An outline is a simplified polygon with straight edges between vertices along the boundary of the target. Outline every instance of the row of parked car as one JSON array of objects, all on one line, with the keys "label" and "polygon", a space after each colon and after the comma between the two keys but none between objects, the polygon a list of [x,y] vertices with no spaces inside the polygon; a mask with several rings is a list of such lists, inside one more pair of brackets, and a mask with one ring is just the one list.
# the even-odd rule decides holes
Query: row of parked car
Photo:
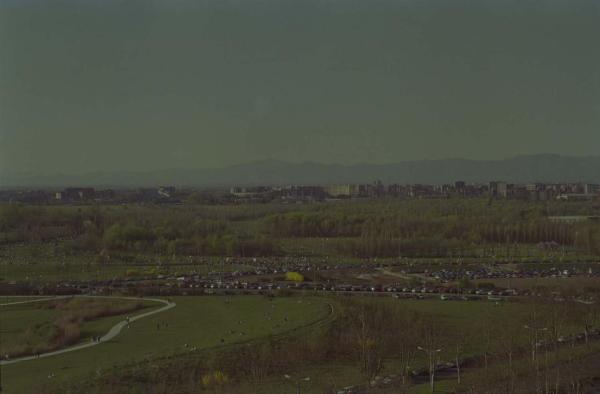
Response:
[{"label": "row of parked car", "polygon": [[306,282],[300,283],[278,282],[262,282],[218,281],[212,282],[188,280],[179,280],[179,283],[168,282],[163,285],[168,287],[191,288],[201,288],[211,290],[246,290],[269,291],[279,290],[339,292],[358,293],[388,293],[392,295],[410,294],[415,295],[439,294],[444,296],[442,300],[456,299],[460,298],[454,296],[492,296],[499,297],[520,295],[516,290],[510,290],[496,289],[492,290],[472,289],[466,289],[460,290],[456,288],[440,286],[418,287],[405,287],[390,285],[371,285],[333,284]]},{"label": "row of parked car", "polygon": [[510,271],[501,270],[495,267],[491,268],[482,267],[477,269],[455,269],[457,270],[445,269],[425,273],[427,276],[438,279],[445,282],[463,279],[475,280],[476,279],[500,279],[523,278],[556,277],[569,277],[577,275],[600,276],[600,271],[594,271],[589,268],[584,270],[572,268],[568,269],[561,269],[554,267],[546,269],[517,269]]}]

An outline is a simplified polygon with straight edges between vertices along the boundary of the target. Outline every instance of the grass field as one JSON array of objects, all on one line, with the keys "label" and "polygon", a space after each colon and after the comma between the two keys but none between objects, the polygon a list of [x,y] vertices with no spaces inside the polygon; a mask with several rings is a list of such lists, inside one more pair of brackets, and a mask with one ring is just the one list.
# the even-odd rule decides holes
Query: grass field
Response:
[{"label": "grass field", "polygon": [[[2,317],[2,323],[0,326],[0,354],[5,355],[7,346],[18,345],[36,347],[47,340],[46,335],[50,335],[50,326],[55,319],[60,315],[60,311],[53,309],[39,308],[39,303],[9,306],[5,306],[0,309],[0,313]],[[25,334],[29,329],[38,328],[25,338]],[[44,335],[39,335],[42,331],[44,331]]]},{"label": "grass field", "polygon": [[[188,274],[193,272],[202,275],[208,274],[212,271],[231,271],[248,269],[247,265],[233,264],[221,265],[216,263],[208,262],[201,264],[165,264],[158,266],[150,263],[144,264],[127,264],[121,263],[109,264],[70,262],[72,263],[42,262],[36,264],[22,263],[12,263],[0,262],[1,282],[20,281],[43,282],[54,281],[58,282],[80,280],[102,280],[132,277],[142,277],[146,275],[173,275]],[[153,260],[149,256],[148,261]]]},{"label": "grass field", "polygon": [[[113,341],[91,348],[51,358],[4,366],[2,370],[3,387],[7,393],[34,392],[40,384],[46,382],[53,385],[77,382],[93,374],[103,374],[127,365],[159,368],[160,362],[152,362],[160,358],[190,355],[205,348],[214,350],[288,331],[325,317],[329,312],[329,304],[335,305],[340,296],[275,298],[271,299],[261,296],[216,296],[212,297],[172,297],[178,307],[134,323]],[[492,325],[500,324],[502,320],[510,317],[525,316],[530,312],[527,305],[519,302],[507,302],[500,305],[486,301],[476,302],[442,301],[433,299],[419,300],[399,300],[389,297],[360,297],[366,302],[396,303],[414,311],[441,316],[451,331],[463,333],[469,337],[468,345],[462,352],[462,357],[481,354],[484,343],[481,320],[485,319]],[[326,389],[365,384],[356,363],[349,360],[339,361],[312,365],[289,371],[290,379],[279,376],[270,376],[261,385],[261,392],[287,393],[296,389],[296,382],[300,380],[301,392],[320,393]],[[122,317],[113,317],[87,323],[86,329],[88,333],[105,331]],[[395,359],[386,360],[383,375],[395,374],[399,370]],[[231,388],[235,393],[253,389],[250,383],[242,383]],[[448,360],[453,357],[452,352],[445,350],[441,359]],[[414,363],[415,367],[425,366],[420,354]],[[425,392],[427,387],[415,387],[412,392]],[[575,327],[565,327],[565,332],[574,331]],[[202,352],[195,357],[207,357]],[[450,382],[440,383],[440,390],[444,385]],[[305,335],[301,330],[297,335]]]},{"label": "grass field", "polygon": [[[123,319],[123,314],[117,309],[125,307],[132,310],[129,314],[134,315],[139,313],[142,309],[146,311],[159,306],[156,302],[145,301],[138,307],[136,302],[117,299],[60,299],[54,300],[43,298],[45,301],[2,306],[0,310],[2,317],[2,323],[0,327],[0,355],[10,354],[16,350],[31,349],[25,354],[32,354],[36,348],[43,347],[49,343],[57,333],[54,325],[57,320],[70,318],[74,320],[82,320],[78,323],[79,335],[79,343],[87,341],[93,336],[100,336],[106,333],[114,324]],[[38,300],[42,298],[17,297],[7,300],[19,302],[30,300]],[[95,317],[91,313],[100,309],[105,310],[102,314],[114,316]],[[85,313],[89,314],[84,319]],[[112,307],[113,312],[109,312]]]},{"label": "grass field", "polygon": [[[242,393],[249,392],[272,393],[285,393],[296,392],[298,384],[302,393],[313,393],[334,392],[348,386],[359,386],[365,383],[357,363],[350,360],[335,360],[320,364],[308,365],[297,370],[291,370],[286,373],[290,378],[282,376],[271,376],[261,383],[259,392],[253,383],[246,382],[230,388],[226,393]],[[526,313],[525,305],[518,303],[507,303],[501,306],[497,306],[491,302],[462,302],[431,300],[399,300],[389,297],[361,297],[360,299],[366,302],[389,303],[399,304],[411,310],[442,316],[445,322],[456,329],[464,332],[476,330],[476,318],[484,316],[493,321],[501,320],[509,314],[522,314]],[[473,338],[472,346],[464,350],[463,357],[479,352],[483,344],[483,336]],[[382,375],[398,374],[397,360],[391,359],[386,361]],[[412,367],[418,368],[425,366],[425,361],[419,353]],[[414,393],[426,392],[427,387],[415,387]],[[453,356],[449,353],[442,358],[449,359]],[[443,383],[438,387],[443,388]]]},{"label": "grass field", "polygon": [[[330,312],[326,300],[315,298],[276,298],[271,300],[261,296],[246,296],[242,297],[174,297],[177,307],[135,322],[112,341],[90,348],[53,357],[2,366],[2,385],[6,393],[22,393],[35,392],[37,387],[46,383],[59,384],[63,382],[71,383],[92,373],[106,371],[126,364],[139,362],[144,360],[190,352],[194,347],[198,350],[207,348],[252,340],[274,334],[282,333],[327,316]],[[108,318],[105,323],[88,326],[88,330],[108,329],[119,318]]]},{"label": "grass field", "polygon": [[[399,303],[408,309],[442,317],[449,330],[460,336],[464,335],[468,340],[461,352],[461,358],[479,355],[483,352],[485,338],[482,320],[487,320],[490,326],[498,325],[504,319],[527,315],[530,311],[527,305],[517,302],[507,302],[500,305],[488,301],[472,302],[429,300],[399,300],[388,297],[361,298],[367,302]],[[365,382],[358,367],[358,363],[348,360],[330,362],[303,367],[301,369],[289,371],[289,380],[282,376],[271,376],[261,386],[261,393],[289,393],[295,390],[298,382],[302,393],[313,393],[334,392],[348,386],[363,386]],[[381,372],[382,376],[398,374],[399,368],[398,361],[392,358],[386,361],[384,368]],[[249,382],[233,388],[231,392],[252,392],[256,390]],[[440,392],[453,387],[456,382],[452,379],[438,382],[437,387]],[[448,349],[444,348],[441,354],[441,360],[448,361],[454,358],[453,347]],[[425,367],[426,362],[422,354],[418,353],[412,365],[415,368]],[[412,386],[410,393],[426,393],[430,389],[427,384]],[[517,340],[522,346],[528,346],[530,340],[525,336]],[[576,328],[571,326],[564,329],[564,333],[574,332]],[[492,353],[497,351],[492,348]],[[393,391],[382,391],[393,393]]]}]

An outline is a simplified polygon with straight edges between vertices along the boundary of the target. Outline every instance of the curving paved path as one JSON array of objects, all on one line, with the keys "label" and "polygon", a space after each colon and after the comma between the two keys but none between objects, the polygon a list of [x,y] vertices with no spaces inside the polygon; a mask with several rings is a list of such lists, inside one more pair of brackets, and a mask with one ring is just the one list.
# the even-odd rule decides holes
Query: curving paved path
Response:
[{"label": "curving paved path", "polygon": [[11,296],[11,298],[17,298],[15,297],[24,298],[33,298],[25,301],[15,301],[7,303],[0,304],[0,307],[5,306],[9,306],[23,304],[33,303],[38,302],[42,302],[51,300],[55,300],[69,298],[73,297],[71,296],[49,296],[40,298],[32,296],[33,297],[25,296]]},{"label": "curving paved path", "polygon": [[[28,356],[7,360],[0,360],[0,366],[41,358],[49,357],[90,347],[98,345],[103,342],[109,341],[118,335],[124,327],[128,325],[127,321],[123,320],[112,327],[105,335],[101,337],[99,342],[87,342],[50,352],[40,354],[37,356]],[[161,308],[134,316],[129,319],[130,323],[148,316],[168,310],[175,307],[176,303],[161,299],[153,298],[124,297],[112,296],[81,296],[64,296],[26,301],[22,301],[4,304],[0,304],[0,306],[4,306],[53,300],[75,297],[86,298],[95,298],[112,299],[152,301],[164,304]]]}]

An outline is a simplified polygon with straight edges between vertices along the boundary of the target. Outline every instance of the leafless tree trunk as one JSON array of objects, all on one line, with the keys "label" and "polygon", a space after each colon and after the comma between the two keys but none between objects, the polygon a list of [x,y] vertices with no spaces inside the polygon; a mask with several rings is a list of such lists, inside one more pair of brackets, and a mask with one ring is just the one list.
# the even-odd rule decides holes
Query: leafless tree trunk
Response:
[{"label": "leafless tree trunk", "polygon": [[432,393],[435,391],[435,379],[436,365],[439,359],[439,354],[442,350],[443,340],[445,336],[445,331],[440,322],[437,318],[429,317],[423,320],[421,332],[423,336],[422,339],[423,345],[418,348],[427,355],[428,361],[430,380],[430,388]]},{"label": "leafless tree trunk", "polygon": [[459,386],[461,382],[460,367],[460,357],[459,359],[460,351],[460,345],[456,345],[455,362],[456,367],[457,371],[457,383]]}]

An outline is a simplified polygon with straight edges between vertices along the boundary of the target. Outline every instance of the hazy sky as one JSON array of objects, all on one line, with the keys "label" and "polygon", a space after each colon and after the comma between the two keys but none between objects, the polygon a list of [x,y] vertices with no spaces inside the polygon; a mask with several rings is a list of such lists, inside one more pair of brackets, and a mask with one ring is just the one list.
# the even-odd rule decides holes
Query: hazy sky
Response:
[{"label": "hazy sky", "polygon": [[501,158],[525,153],[600,154],[600,1],[408,0],[389,1],[357,0],[222,0],[200,1],[168,0],[0,0],[0,166],[3,172],[66,173],[100,170],[214,167],[267,158],[344,163],[369,162],[381,163],[424,158]]}]

